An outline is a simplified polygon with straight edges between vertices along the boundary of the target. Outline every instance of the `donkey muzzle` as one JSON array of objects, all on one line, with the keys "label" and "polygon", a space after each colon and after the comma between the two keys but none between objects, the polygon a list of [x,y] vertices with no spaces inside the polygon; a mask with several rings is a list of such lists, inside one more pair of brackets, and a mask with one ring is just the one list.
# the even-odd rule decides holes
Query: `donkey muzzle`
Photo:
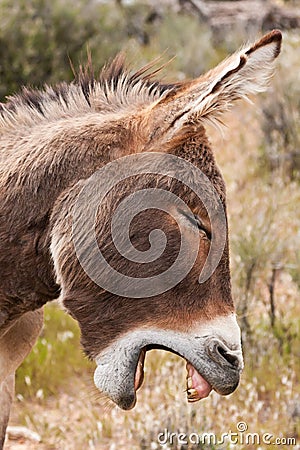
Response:
[{"label": "donkey muzzle", "polygon": [[122,336],[98,355],[96,359],[97,366],[94,376],[95,385],[121,408],[126,410],[133,408],[136,402],[136,391],[142,383],[143,375],[143,366],[146,352],[154,348],[167,350],[181,356],[187,363],[187,369],[191,374],[187,379],[191,389],[190,399],[188,394],[188,401],[195,401],[207,396],[212,389],[222,395],[227,395],[233,392],[239,383],[243,362],[239,331],[237,324],[230,332],[217,333],[211,328],[203,330],[203,333],[191,333],[157,329],[137,329]]}]

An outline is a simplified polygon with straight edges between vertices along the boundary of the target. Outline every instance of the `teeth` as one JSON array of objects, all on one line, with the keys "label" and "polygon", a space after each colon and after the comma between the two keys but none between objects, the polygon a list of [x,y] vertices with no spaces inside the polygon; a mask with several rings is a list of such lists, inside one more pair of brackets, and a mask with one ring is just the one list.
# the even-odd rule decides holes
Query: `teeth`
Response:
[{"label": "teeth", "polygon": [[193,386],[192,379],[191,377],[188,377],[186,381],[188,391],[189,390],[193,387],[191,386]]},{"label": "teeth", "polygon": [[187,372],[186,384],[187,390],[187,398],[188,402],[195,402],[199,400],[200,400],[199,394],[197,390],[193,388],[193,375],[195,371],[194,367],[189,363],[188,362],[186,366]]},{"label": "teeth", "polygon": [[188,397],[193,396],[197,395],[197,390],[195,389],[191,389],[193,388],[187,390]]},{"label": "teeth", "polygon": [[192,388],[187,390],[187,395],[188,401],[195,401],[199,399],[198,393],[196,389],[192,389]]}]

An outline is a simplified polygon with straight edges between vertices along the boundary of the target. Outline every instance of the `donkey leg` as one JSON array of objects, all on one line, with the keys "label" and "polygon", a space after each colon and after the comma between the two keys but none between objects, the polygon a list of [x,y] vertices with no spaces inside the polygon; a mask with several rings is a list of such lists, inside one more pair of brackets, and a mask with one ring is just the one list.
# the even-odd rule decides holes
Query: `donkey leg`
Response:
[{"label": "donkey leg", "polygon": [[0,450],[3,448],[5,433],[9,417],[10,408],[13,396],[14,386],[14,378],[15,372],[18,367],[31,350],[42,328],[43,322],[43,309],[26,313],[12,325],[4,335],[0,339]]},{"label": "donkey leg", "polygon": [[6,378],[0,385],[0,449],[2,449],[4,444],[5,437],[5,433],[9,419],[10,409],[14,394],[15,372]]}]

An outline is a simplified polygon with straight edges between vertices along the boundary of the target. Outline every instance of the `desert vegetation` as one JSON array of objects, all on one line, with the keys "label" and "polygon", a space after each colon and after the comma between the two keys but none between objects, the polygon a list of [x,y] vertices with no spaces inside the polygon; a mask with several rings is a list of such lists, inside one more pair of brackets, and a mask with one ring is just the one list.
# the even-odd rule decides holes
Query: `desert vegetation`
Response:
[{"label": "desert vegetation", "polygon": [[[106,403],[93,388],[93,364],[84,357],[80,348],[78,325],[53,302],[45,307],[45,327],[34,349],[17,372],[16,397],[10,425],[23,425],[39,434],[41,442],[8,439],[6,449],[104,450],[193,449],[270,448],[262,440],[265,433],[272,435],[271,442],[279,439],[275,448],[298,448],[300,437],[300,339],[300,115],[299,60],[300,40],[299,31],[284,32],[283,50],[269,92],[254,99],[254,105],[242,103],[224,118],[226,126],[222,132],[213,128],[208,131],[227,185],[233,290],[243,337],[245,368],[240,386],[235,393],[225,398],[214,394],[197,404],[187,404],[185,396],[185,368],[175,355],[154,351],[147,357],[144,387],[139,392],[137,405],[134,410],[125,413]],[[253,37],[243,33],[239,27],[216,42],[213,31],[194,16],[167,5],[158,9],[145,2],[100,2],[77,0],[35,0],[12,2],[0,0],[0,95],[2,99],[27,83],[34,86],[72,79],[72,69],[85,61],[88,48],[91,53],[96,71],[119,50],[125,51],[135,68],[163,53],[163,61],[176,57],[164,70],[165,79],[173,80],[195,76],[213,66],[228,53]],[[193,434],[212,433],[219,437],[230,431],[240,433],[239,445],[226,440],[223,444],[192,442],[188,437]],[[178,436],[162,445],[157,437],[167,429]],[[242,443],[240,438],[248,433],[257,433],[261,443],[256,440]],[[239,423],[247,423],[247,431],[237,428]],[[180,432],[187,435],[187,440],[178,438]]]}]

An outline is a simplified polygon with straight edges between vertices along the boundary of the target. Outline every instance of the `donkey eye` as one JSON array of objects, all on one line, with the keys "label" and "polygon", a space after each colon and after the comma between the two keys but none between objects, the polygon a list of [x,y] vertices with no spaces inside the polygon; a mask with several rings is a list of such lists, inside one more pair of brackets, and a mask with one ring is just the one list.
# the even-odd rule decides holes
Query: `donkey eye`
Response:
[{"label": "donkey eye", "polygon": [[205,235],[205,237],[209,240],[211,240],[211,233],[203,223],[198,215],[194,215],[193,218],[193,222],[200,232]]},{"label": "donkey eye", "polygon": [[195,214],[193,215],[188,214],[184,211],[181,211],[181,213],[186,217],[184,218],[188,219],[191,224],[199,229],[199,231],[200,231],[205,234],[205,236],[209,239],[211,239],[211,235],[209,231],[206,228],[199,216]]},{"label": "donkey eye", "polygon": [[205,228],[204,227],[203,223],[199,217],[198,215],[194,215],[192,219],[193,223],[196,225],[199,230],[206,232]]},{"label": "donkey eye", "polygon": [[191,217],[191,222],[202,232],[208,237],[209,234],[206,229],[203,223],[198,215],[193,215],[195,216]]}]

